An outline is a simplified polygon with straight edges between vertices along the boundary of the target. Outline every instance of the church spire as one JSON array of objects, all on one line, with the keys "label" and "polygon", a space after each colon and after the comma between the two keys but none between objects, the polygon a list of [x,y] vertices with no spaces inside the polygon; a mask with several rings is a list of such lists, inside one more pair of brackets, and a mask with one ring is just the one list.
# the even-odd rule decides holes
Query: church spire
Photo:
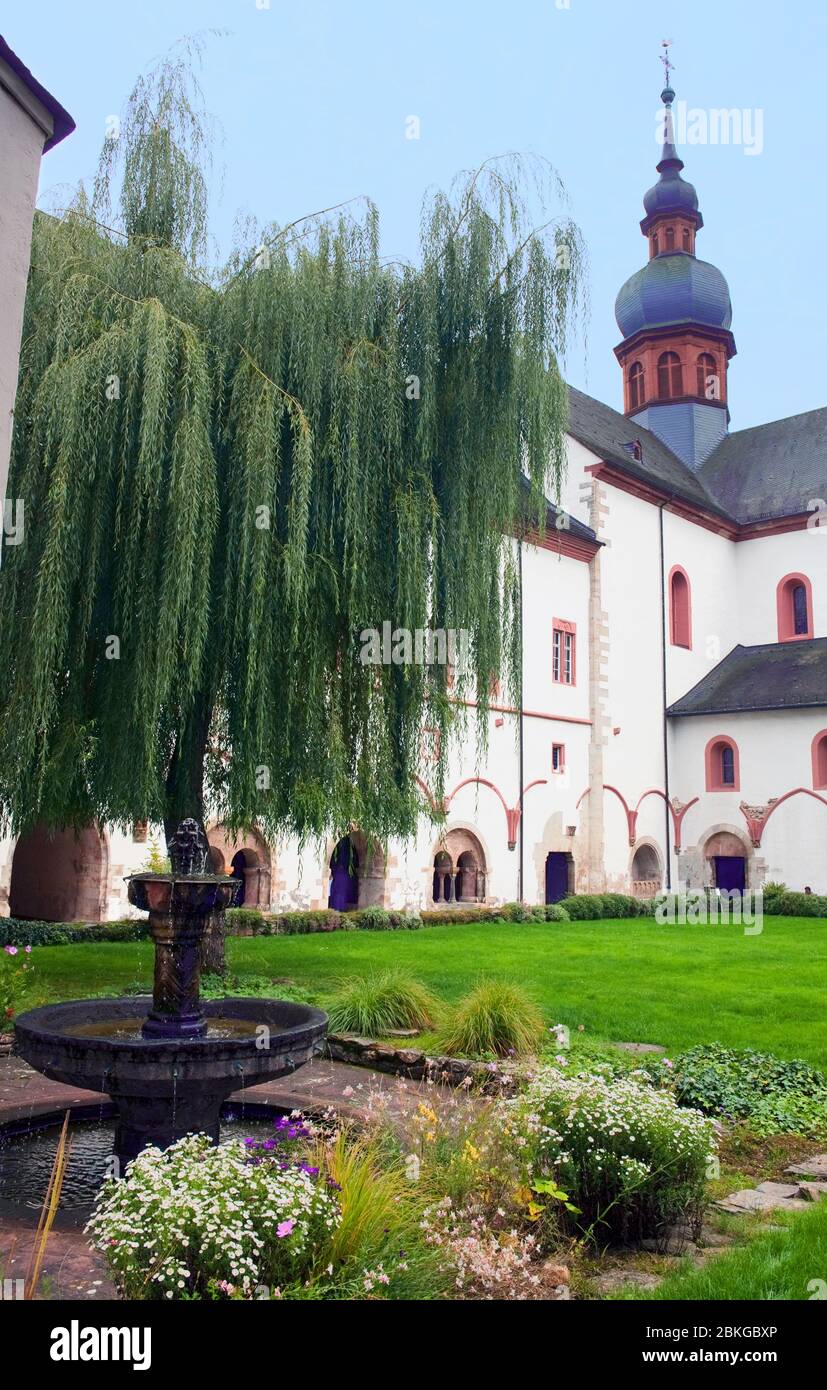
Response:
[{"label": "church spire", "polygon": [[666,70],[666,84],[660,96],[663,103],[662,155],[656,167],[660,178],[644,195],[645,215],[639,226],[649,245],[649,262],[625,282],[616,299],[615,313],[624,340],[614,349],[624,374],[624,413],[652,430],[692,467],[696,469],[727,431],[727,366],[736,349],[731,330],[731,308],[726,280],[716,267],[695,257],[695,238],[703,223],[694,186],[681,176],[684,165],[675,145],[669,40],[664,42],[661,58]]}]

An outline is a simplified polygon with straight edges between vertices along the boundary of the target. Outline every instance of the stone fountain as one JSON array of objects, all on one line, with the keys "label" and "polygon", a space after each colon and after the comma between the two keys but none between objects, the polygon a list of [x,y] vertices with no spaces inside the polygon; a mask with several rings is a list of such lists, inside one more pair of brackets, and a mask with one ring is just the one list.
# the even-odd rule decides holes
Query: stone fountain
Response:
[{"label": "stone fountain", "polygon": [[232,1092],[297,1070],[320,1049],[327,1025],[327,1015],[311,1007],[274,999],[232,998],[203,1002],[200,997],[200,949],[207,930],[214,930],[238,891],[238,879],[206,873],[209,849],[203,831],[194,820],[184,820],[169,845],[170,874],[140,873],[128,879],[128,901],[149,913],[150,932],[155,946],[154,995],[77,1001],[45,1006],[20,1015],[15,1025],[17,1052],[36,1069],[53,1080],[110,1095],[118,1111],[114,1151],[123,1164],[150,1143],[163,1148],[190,1132],[207,1132],[217,1143],[221,1108]]}]

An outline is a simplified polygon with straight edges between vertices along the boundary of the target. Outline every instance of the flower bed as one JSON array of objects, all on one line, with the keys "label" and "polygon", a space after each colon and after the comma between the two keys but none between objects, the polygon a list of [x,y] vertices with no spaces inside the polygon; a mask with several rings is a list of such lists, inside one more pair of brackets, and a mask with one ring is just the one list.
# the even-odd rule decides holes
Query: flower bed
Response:
[{"label": "flower bed", "polygon": [[126,1181],[108,1180],[87,1228],[95,1248],[105,1253],[113,1281],[125,1298],[249,1297],[264,1285],[271,1295],[305,1277],[341,1219],[333,1193],[318,1178],[318,1171],[302,1163],[279,1162],[244,1141],[214,1147],[206,1135],[185,1137],[163,1152],[149,1147],[128,1166]]},{"label": "flower bed", "polygon": [[630,1242],[660,1237],[674,1223],[700,1225],[705,1183],[714,1146],[713,1122],[696,1111],[679,1107],[671,1093],[628,1078],[607,1080],[595,1075],[570,1076],[552,1067],[541,1072],[518,1099],[505,1103],[524,1154],[529,1186],[550,1177],[566,1190],[579,1212],[560,1215],[596,1242]]}]

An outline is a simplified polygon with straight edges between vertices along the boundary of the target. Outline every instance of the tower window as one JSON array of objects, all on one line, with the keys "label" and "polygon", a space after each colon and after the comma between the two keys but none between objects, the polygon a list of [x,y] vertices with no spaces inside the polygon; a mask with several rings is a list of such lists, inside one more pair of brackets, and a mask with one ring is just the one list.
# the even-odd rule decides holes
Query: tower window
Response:
[{"label": "tower window", "polygon": [[560,743],[552,743],[552,773],[563,773],[565,770],[565,746]]},{"label": "tower window", "polygon": [[678,354],[674,352],[665,352],[658,358],[658,395],[660,399],[667,399],[679,397],[683,394],[682,367]]},{"label": "tower window", "polygon": [[697,394],[707,399],[720,399],[720,386],[715,356],[708,353],[703,353],[698,356],[696,365],[697,373]]},{"label": "tower window", "polygon": [[740,789],[739,757],[736,742],[727,736],[719,736],[710,740],[705,751],[706,791],[736,791]]},{"label": "tower window", "polygon": [[659,238],[658,233],[654,233],[652,237],[652,252],[653,256],[657,256],[659,253]]},{"label": "tower window", "polygon": [[632,364],[628,377],[629,389],[629,407],[633,410],[641,406],[644,399],[644,370],[642,365],[639,361]]},{"label": "tower window", "polygon": [[670,638],[672,645],[691,649],[691,593],[688,577],[681,567],[675,566],[669,576],[670,626]]},{"label": "tower window", "polygon": [[690,232],[688,227],[684,227],[682,233],[682,246],[684,251],[690,251],[691,248],[690,243]]},{"label": "tower window", "polygon": [[777,608],[778,638],[779,642],[809,639],[814,636],[812,593],[810,581],[805,574],[790,574],[780,581],[777,588]]},{"label": "tower window", "polygon": [[665,238],[667,252],[673,250],[675,245],[675,237],[674,228],[670,226],[666,229]]}]

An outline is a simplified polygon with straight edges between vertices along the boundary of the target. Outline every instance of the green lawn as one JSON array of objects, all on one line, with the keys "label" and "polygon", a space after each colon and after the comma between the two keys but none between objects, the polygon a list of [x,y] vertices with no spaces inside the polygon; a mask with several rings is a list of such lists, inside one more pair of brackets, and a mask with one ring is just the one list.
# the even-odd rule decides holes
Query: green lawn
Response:
[{"label": "green lawn", "polygon": [[619,1299],[668,1301],[675,1300],[807,1300],[824,1298],[827,1266],[827,1200],[822,1199],[811,1210],[800,1213],[773,1213],[773,1224],[785,1228],[756,1233],[731,1249],[714,1255],[700,1268],[685,1267],[670,1273],[655,1290],[623,1290],[616,1295]]},{"label": "green lawn", "polygon": [[[583,1024],[589,1034],[616,1040],[656,1042],[674,1050],[709,1041],[770,1051],[784,1057],[801,1057],[827,1069],[827,921],[768,917],[761,935],[747,936],[736,926],[662,926],[649,919],[561,924],[486,923],[425,928],[416,932],[367,933],[361,932],[231,940],[228,944],[229,966],[237,973],[287,977],[324,998],[344,975],[395,965],[410,971],[448,1002],[456,999],[482,977],[492,976],[517,982],[534,996],[550,1023]],[[64,946],[35,949],[36,993],[42,999],[68,999],[102,991],[117,993],[137,979],[151,979],[152,946],[145,943]]]}]

